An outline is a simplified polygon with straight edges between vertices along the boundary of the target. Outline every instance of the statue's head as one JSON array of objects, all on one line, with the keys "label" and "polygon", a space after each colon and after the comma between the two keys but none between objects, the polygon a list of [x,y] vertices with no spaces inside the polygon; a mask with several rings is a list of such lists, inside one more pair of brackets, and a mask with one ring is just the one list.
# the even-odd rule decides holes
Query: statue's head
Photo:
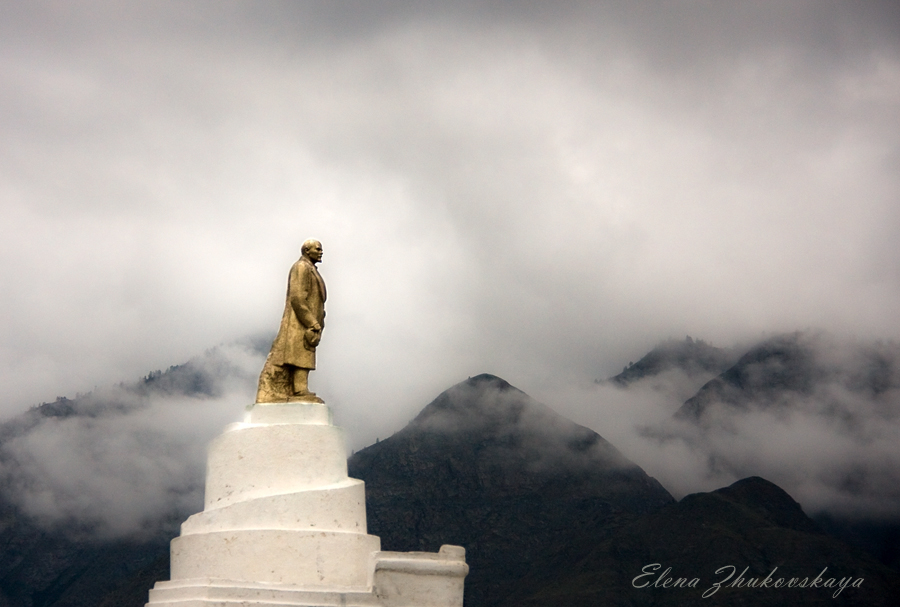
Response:
[{"label": "statue's head", "polygon": [[312,239],[308,239],[301,245],[301,255],[309,259],[314,263],[317,263],[321,261],[323,253],[322,245],[318,240]]}]

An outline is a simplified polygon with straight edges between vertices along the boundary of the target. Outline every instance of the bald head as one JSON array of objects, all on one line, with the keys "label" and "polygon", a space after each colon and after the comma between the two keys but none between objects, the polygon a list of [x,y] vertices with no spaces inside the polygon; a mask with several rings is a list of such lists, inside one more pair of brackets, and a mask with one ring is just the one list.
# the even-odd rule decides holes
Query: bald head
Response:
[{"label": "bald head", "polygon": [[301,245],[301,255],[311,261],[315,264],[321,261],[323,253],[322,245],[318,240],[312,239],[308,239]]}]

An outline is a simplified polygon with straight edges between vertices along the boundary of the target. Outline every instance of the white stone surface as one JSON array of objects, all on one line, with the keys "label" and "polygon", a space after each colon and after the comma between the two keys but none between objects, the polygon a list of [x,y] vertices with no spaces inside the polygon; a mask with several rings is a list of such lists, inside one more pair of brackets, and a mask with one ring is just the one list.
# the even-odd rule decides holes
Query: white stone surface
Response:
[{"label": "white stone surface", "polygon": [[366,534],[365,486],[362,481],[355,479],[346,479],[339,483],[306,491],[274,495],[235,503],[224,507],[207,510],[191,516],[181,525],[181,534],[186,535],[216,531],[264,528],[281,529],[311,529],[327,531],[349,531]]},{"label": "white stone surface", "polygon": [[230,429],[212,441],[208,454],[205,496],[205,509],[221,507],[234,503],[264,496],[296,492],[338,483],[348,478],[343,432],[334,426],[306,424],[280,424],[233,424]]},{"label": "white stone surface", "polygon": [[465,551],[462,547],[445,545],[436,553],[412,552],[380,552],[373,555],[373,592],[379,600],[379,604],[385,607],[461,607],[463,603],[464,579],[468,572],[468,567],[465,561]]},{"label": "white stone surface", "polygon": [[270,404],[257,404],[250,408],[245,418],[245,423],[298,423],[332,425],[333,420],[330,408],[326,404],[310,403],[296,403]]},{"label": "white stone surface", "polygon": [[174,539],[171,545],[171,576],[172,580],[202,577],[288,584],[310,587],[318,586],[343,587],[362,590],[368,586],[370,556],[381,548],[379,537],[359,533],[324,531],[258,529],[255,530],[223,531],[182,536]]},{"label": "white stone surface", "polygon": [[380,538],[367,534],[364,482],[347,477],[346,454],[342,431],[332,425],[331,411],[322,403],[255,404],[248,412],[243,423],[230,424],[209,446],[204,511],[188,518],[182,525],[181,535],[171,542],[171,582],[159,582],[151,592],[148,607],[256,607],[299,606],[462,607],[463,579],[468,571],[462,547],[444,546],[439,553],[408,553],[380,552]]},{"label": "white stone surface", "polygon": [[296,606],[312,606],[381,607],[381,603],[371,591],[349,591],[338,589],[327,589],[309,590],[290,585],[255,583],[236,584],[229,581],[206,578],[160,582],[150,592],[150,605],[156,606],[191,607],[224,607],[251,606],[255,607]]}]

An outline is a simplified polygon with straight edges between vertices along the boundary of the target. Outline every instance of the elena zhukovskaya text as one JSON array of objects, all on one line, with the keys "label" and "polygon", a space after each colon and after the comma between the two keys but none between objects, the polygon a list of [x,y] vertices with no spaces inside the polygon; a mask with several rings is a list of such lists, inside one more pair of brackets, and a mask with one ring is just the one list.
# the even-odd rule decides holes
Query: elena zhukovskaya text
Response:
[{"label": "elena zhukovskaya text", "polygon": [[704,588],[701,598],[709,598],[722,588],[757,589],[800,588],[833,590],[832,598],[836,598],[846,588],[860,588],[865,580],[861,577],[827,577],[827,566],[816,577],[776,577],[777,566],[766,577],[747,577],[749,567],[745,567],[741,573],[737,574],[738,568],[732,565],[723,566],[715,571],[716,580],[710,585],[703,584],[699,578],[671,577],[671,566],[660,572],[662,565],[657,562],[643,566],[641,574],[632,579],[632,586],[636,588],[660,588],[664,589],[685,588]]}]

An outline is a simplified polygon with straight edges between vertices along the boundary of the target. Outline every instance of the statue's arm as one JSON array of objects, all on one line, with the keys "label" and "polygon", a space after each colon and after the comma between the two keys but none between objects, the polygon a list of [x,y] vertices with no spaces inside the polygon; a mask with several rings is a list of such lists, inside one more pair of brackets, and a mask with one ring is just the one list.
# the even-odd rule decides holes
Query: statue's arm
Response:
[{"label": "statue's arm", "polygon": [[291,271],[289,295],[290,303],[293,310],[302,325],[306,328],[321,329],[315,314],[308,306],[308,298],[310,289],[314,287],[313,277],[308,271],[304,271],[302,264],[295,264]]}]

